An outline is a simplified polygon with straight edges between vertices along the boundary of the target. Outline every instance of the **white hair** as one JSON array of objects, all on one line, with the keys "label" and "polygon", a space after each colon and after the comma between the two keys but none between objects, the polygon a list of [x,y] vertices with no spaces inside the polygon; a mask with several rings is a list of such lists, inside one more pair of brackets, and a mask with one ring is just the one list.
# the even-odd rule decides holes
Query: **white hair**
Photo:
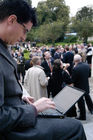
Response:
[{"label": "white hair", "polygon": [[78,54],[77,53],[74,57],[74,62],[81,62],[82,61],[82,57]]}]

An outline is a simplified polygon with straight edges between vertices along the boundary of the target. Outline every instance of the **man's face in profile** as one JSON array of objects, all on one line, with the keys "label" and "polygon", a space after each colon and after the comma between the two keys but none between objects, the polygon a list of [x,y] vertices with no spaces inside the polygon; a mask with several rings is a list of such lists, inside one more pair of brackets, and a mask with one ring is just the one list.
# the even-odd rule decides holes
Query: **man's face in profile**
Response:
[{"label": "man's face in profile", "polygon": [[27,32],[29,32],[32,27],[32,25],[33,25],[31,21],[27,22],[28,23],[23,23],[21,24],[17,22],[17,18],[16,15],[13,15],[9,16],[6,20],[7,24],[6,28],[6,32],[7,32],[5,36],[6,36],[6,38],[5,42],[9,45],[14,45],[16,42],[25,41]]}]

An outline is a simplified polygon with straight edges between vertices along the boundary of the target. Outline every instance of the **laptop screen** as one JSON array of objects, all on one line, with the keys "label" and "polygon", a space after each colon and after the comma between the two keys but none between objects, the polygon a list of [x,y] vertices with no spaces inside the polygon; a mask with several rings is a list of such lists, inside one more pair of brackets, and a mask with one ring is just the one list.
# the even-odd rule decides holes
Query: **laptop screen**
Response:
[{"label": "laptop screen", "polygon": [[53,100],[55,103],[57,110],[63,113],[63,114],[67,113],[70,108],[84,95],[85,91],[72,87],[69,86],[65,86],[53,99]]}]

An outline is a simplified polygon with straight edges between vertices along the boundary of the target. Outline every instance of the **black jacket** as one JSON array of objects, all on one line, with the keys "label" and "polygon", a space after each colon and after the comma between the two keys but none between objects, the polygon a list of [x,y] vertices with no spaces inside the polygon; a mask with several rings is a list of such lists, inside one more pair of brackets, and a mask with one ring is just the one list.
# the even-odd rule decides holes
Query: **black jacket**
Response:
[{"label": "black jacket", "polygon": [[81,89],[86,91],[86,93],[89,93],[89,83],[88,78],[90,74],[90,69],[88,64],[86,63],[81,62],[79,63],[78,63],[76,67],[74,67],[72,74],[72,80],[74,84],[74,86]]},{"label": "black jacket", "polygon": [[67,84],[71,84],[72,82],[69,74],[65,71],[61,69],[57,69],[59,70],[53,70],[52,76],[51,77],[49,81],[49,84],[50,90],[52,93],[52,95],[53,97],[61,91],[63,87]]},{"label": "black jacket", "polygon": [[64,64],[65,63],[69,63],[70,65],[68,68],[69,73],[72,74],[73,62],[74,55],[73,52],[69,51],[68,50],[65,54],[64,52],[63,59]]},{"label": "black jacket", "polygon": [[50,77],[51,75],[51,71],[49,66],[46,60],[44,60],[41,64],[41,65],[44,69],[44,71],[47,77]]}]

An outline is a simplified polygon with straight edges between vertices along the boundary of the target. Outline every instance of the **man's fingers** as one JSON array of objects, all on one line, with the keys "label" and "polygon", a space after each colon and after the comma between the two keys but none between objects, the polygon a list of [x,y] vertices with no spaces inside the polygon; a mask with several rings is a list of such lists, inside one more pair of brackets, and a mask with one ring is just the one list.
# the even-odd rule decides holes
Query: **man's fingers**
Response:
[{"label": "man's fingers", "polygon": [[29,101],[33,103],[34,103],[34,97],[28,97]]},{"label": "man's fingers", "polygon": [[30,104],[32,104],[30,100],[29,101],[28,97],[23,97],[23,100]]}]

